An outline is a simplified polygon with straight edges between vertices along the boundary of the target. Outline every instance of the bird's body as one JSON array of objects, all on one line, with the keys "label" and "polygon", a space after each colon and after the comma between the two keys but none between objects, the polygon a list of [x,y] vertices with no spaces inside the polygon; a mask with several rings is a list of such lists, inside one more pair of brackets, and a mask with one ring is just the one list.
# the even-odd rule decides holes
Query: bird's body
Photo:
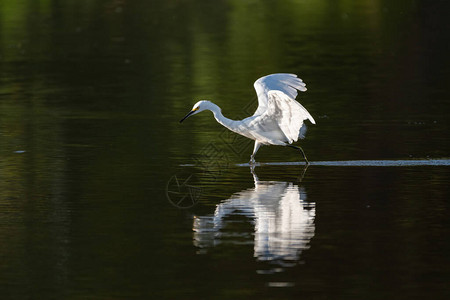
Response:
[{"label": "bird's body", "polygon": [[232,131],[256,141],[253,153],[251,157],[250,163],[254,163],[254,156],[261,145],[276,145],[289,146],[300,149],[306,161],[306,157],[300,148],[290,145],[298,140],[298,138],[303,138],[306,131],[306,127],[303,121],[308,119],[315,125],[315,120],[303,106],[295,100],[298,90],[302,91],[306,91],[306,87],[302,80],[293,74],[270,74],[259,79],[253,84],[258,96],[258,107],[255,113],[251,116],[242,120],[232,120],[224,117],[219,106],[209,101],[203,100],[196,103],[193,108],[180,122],[192,115],[200,112],[204,110],[211,110],[218,123]]}]

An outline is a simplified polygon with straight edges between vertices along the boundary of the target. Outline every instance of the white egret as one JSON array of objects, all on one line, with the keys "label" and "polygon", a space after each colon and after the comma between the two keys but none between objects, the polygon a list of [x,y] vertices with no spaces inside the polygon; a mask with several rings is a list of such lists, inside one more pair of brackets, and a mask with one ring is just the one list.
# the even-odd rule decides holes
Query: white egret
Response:
[{"label": "white egret", "polygon": [[306,91],[306,84],[294,74],[289,74],[281,73],[279,74],[273,74],[262,77],[255,81],[254,85],[258,98],[258,107],[255,113],[251,116],[242,120],[232,120],[224,117],[219,106],[209,101],[205,100],[200,101],[195,104],[192,109],[184,118],[180,120],[180,123],[189,117],[205,110],[210,110],[213,114],[217,122],[230,130],[253,140],[255,140],[254,149],[250,161],[250,165],[255,163],[254,157],[261,145],[275,145],[288,146],[300,150],[307,164],[309,163],[302,148],[290,144],[305,137],[306,127],[303,121],[308,119],[312,124],[315,124],[315,120],[303,106],[295,100],[299,91]]},{"label": "white egret", "polygon": [[213,214],[195,216],[193,224],[193,243],[203,254],[210,248],[223,243],[241,242],[247,240],[236,231],[236,227],[231,227],[238,219],[234,216],[243,216],[254,225],[253,233],[250,237],[253,241],[254,256],[257,260],[274,264],[273,270],[286,266],[286,261],[295,262],[299,260],[301,252],[308,249],[311,240],[314,236],[316,228],[315,224],[316,210],[315,203],[306,201],[307,195],[304,188],[292,182],[270,181],[260,181],[256,174],[252,171],[255,186],[233,194],[230,198],[217,204]]}]

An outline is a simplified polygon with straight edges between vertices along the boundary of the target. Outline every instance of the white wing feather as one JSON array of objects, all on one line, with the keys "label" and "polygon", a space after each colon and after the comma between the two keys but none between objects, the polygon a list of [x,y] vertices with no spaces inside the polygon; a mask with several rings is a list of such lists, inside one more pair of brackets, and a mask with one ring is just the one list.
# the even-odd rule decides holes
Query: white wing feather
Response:
[{"label": "white wing feather", "polygon": [[273,145],[286,145],[298,140],[298,138],[303,138],[306,131],[306,126],[303,121],[308,119],[315,125],[315,120],[303,106],[295,100],[299,90],[306,91],[306,84],[294,74],[285,74],[281,73],[266,76],[257,80],[254,84],[258,97],[259,106],[254,115],[239,122],[232,130],[251,139],[255,140],[262,144]]},{"label": "white wing feather", "polygon": [[308,119],[315,125],[315,121],[306,109],[299,103],[281,91],[275,90],[268,91],[268,100],[267,109],[264,114],[271,119],[276,121],[281,130],[287,138],[287,142],[290,143],[297,141],[299,137],[304,138],[305,129],[303,121]]},{"label": "white wing feather", "polygon": [[302,91],[306,91],[306,84],[299,78],[295,74],[280,73],[276,74],[273,74],[262,77],[255,81],[254,86],[257,94],[258,100],[258,107],[254,115],[260,115],[267,110],[268,96],[269,91],[273,90],[277,90],[282,92],[288,96],[292,99],[296,98],[298,93],[297,90]]}]

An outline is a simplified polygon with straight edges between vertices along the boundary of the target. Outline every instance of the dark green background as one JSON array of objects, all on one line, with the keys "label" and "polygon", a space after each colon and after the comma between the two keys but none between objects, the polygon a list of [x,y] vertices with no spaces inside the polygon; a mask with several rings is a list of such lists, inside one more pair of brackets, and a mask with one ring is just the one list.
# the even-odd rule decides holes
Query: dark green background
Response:
[{"label": "dark green background", "polygon": [[[310,201],[316,203],[315,236],[296,265],[270,277],[256,274],[252,247],[219,246],[200,256],[192,243],[192,216],[212,214],[216,204],[237,192],[253,187],[253,179],[248,169],[233,164],[247,162],[252,148],[244,138],[226,134],[207,112],[189,119],[181,125],[177,123],[198,99],[209,99],[221,106],[225,117],[240,118],[250,115],[257,105],[252,83],[261,76],[278,72],[298,73],[309,89],[298,98],[318,122],[310,127],[302,146],[310,160],[403,159],[448,158],[450,154],[448,131],[450,68],[448,6],[446,1],[321,0],[285,1],[28,1],[0,1],[0,293],[2,299],[47,299],[214,298],[397,299],[446,299],[449,295],[449,166],[381,168],[373,167],[310,167],[302,184]],[[171,176],[186,176],[197,174],[195,183],[203,189],[198,206],[186,211],[172,207],[165,194]],[[299,174],[299,166],[257,167],[257,173],[263,180],[290,181]],[[299,153],[283,147],[262,147],[257,156],[257,161],[297,161]],[[238,220],[235,230],[237,234],[252,234],[251,220]],[[279,280],[295,283],[291,288],[269,288],[266,283]],[[206,168],[198,165],[198,158],[216,162]],[[221,161],[204,152],[212,145]]]}]

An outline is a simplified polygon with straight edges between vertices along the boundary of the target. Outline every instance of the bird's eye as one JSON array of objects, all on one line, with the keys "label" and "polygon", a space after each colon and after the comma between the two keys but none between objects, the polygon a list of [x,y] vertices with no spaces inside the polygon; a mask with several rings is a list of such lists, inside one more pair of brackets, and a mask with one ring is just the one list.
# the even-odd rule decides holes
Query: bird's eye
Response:
[{"label": "bird's eye", "polygon": [[195,111],[196,111],[200,108],[198,107],[197,107],[192,110]]}]

